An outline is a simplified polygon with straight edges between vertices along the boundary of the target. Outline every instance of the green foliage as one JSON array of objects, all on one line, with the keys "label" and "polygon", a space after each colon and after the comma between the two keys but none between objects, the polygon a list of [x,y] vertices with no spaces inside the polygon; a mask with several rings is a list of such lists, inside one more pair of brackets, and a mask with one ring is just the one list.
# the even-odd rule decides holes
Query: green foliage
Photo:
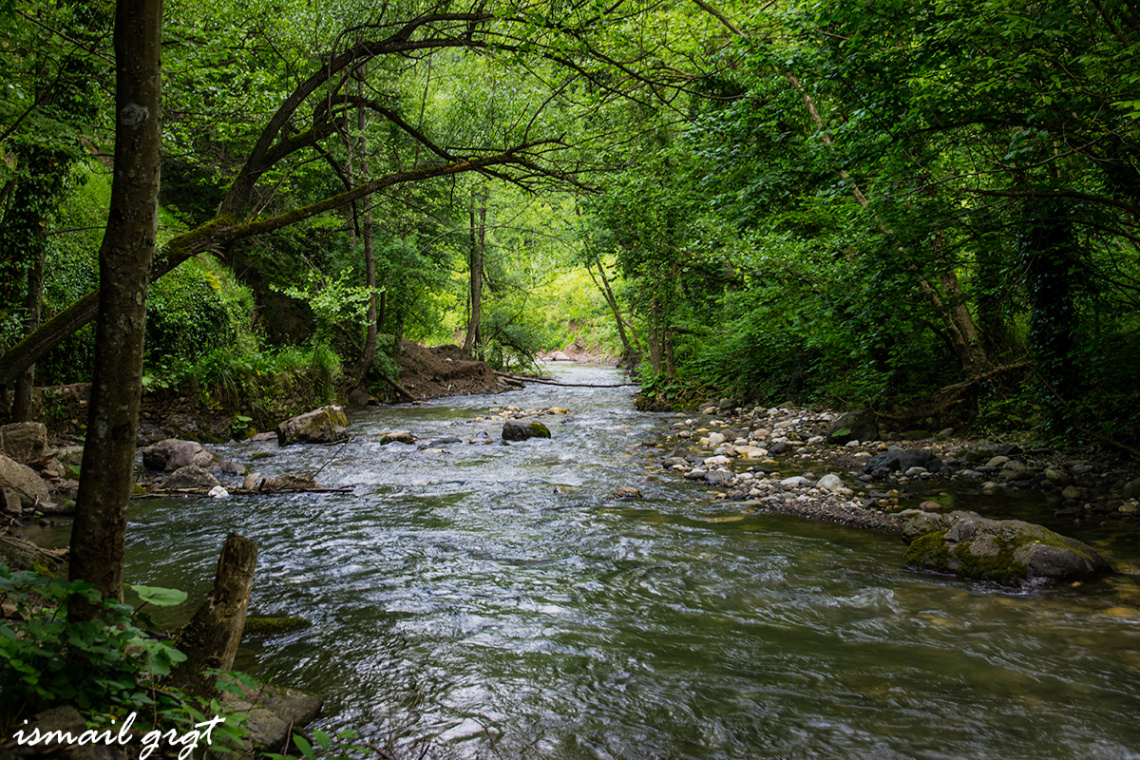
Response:
[{"label": "green foliage", "polygon": [[[14,604],[19,620],[0,622],[0,677],[5,685],[0,694],[0,710],[8,721],[24,710],[33,711],[62,702],[72,702],[85,711],[104,710],[112,706],[135,708],[154,703],[146,685],[156,677],[169,674],[171,668],[186,657],[167,642],[157,640],[135,626],[132,607],[112,600],[103,600],[90,584],[45,577],[29,571],[12,573],[0,565],[0,590],[4,602]],[[67,612],[69,601],[76,596],[98,606],[94,619],[83,622],[69,622]],[[166,590],[146,589],[148,596],[169,603],[172,598]]]},{"label": "green foliage", "polygon": [[[315,760],[319,757],[325,760],[358,760],[377,756],[377,751],[372,747],[353,744],[359,733],[350,729],[339,732],[335,739],[323,730],[314,730],[311,734],[311,741],[299,732],[295,733],[291,736],[294,749],[306,760]],[[276,753],[266,753],[268,760],[290,760],[289,756]],[[388,755],[386,751],[379,754]]]}]

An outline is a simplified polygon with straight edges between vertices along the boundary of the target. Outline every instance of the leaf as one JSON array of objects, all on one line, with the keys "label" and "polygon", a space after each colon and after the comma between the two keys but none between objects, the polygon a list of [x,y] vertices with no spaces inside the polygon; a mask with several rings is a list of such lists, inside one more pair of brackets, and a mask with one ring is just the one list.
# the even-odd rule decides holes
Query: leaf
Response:
[{"label": "leaf", "polygon": [[293,734],[293,742],[305,758],[315,758],[315,753],[311,745],[304,737],[299,734]]},{"label": "leaf", "polygon": [[187,592],[175,589],[128,584],[128,587],[138,594],[143,602],[157,606],[175,606],[185,601],[188,597]]}]

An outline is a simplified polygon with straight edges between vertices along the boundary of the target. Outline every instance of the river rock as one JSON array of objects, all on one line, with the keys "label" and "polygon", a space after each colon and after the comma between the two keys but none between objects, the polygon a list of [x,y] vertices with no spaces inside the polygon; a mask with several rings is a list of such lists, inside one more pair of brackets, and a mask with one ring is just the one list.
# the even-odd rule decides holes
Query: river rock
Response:
[{"label": "river rock", "polygon": [[502,432],[502,441],[524,441],[534,437],[545,438],[551,438],[550,430],[541,422],[533,421],[528,423],[515,420],[507,420],[504,424]]},{"label": "river rock", "polygon": [[244,725],[249,734],[243,739],[246,752],[280,752],[286,745],[295,729],[306,725],[316,719],[323,706],[323,701],[319,696],[294,689],[265,684],[261,684],[255,689],[239,683],[240,695],[227,691],[223,692],[221,699],[233,713],[249,713]]},{"label": "river rock", "polygon": [[243,480],[242,487],[245,490],[259,490],[262,484],[265,479],[260,472],[254,471],[245,476]]},{"label": "river rock", "polygon": [[1001,468],[1000,475],[1011,481],[1031,479],[1035,473],[1023,463],[1017,460],[1009,460]]},{"label": "river rock", "polygon": [[876,416],[873,411],[864,409],[844,413],[832,423],[826,437],[827,443],[831,444],[842,445],[854,440],[859,441],[872,441],[878,439],[880,435]]},{"label": "river rock", "polygon": [[21,464],[27,464],[46,457],[48,452],[47,443],[47,427],[41,423],[31,422],[19,422],[0,426],[0,452],[17,462]]},{"label": "river rock", "polygon": [[299,490],[312,490],[321,488],[321,485],[315,480],[298,476],[286,474],[265,479],[260,483],[259,490],[269,492],[276,491]]},{"label": "river rock", "polygon": [[827,474],[820,479],[816,484],[816,488],[831,493],[837,492],[845,487],[842,480],[837,474]]},{"label": "river rock", "polygon": [[1075,486],[1071,485],[1064,488],[1062,492],[1062,498],[1069,500],[1077,500],[1081,498],[1083,494],[1082,490]]},{"label": "river rock", "polygon": [[220,485],[216,478],[209,472],[200,466],[191,464],[178,469],[169,476],[163,484],[163,488],[168,489],[195,488],[211,488]]},{"label": "river rock", "polygon": [[380,444],[385,445],[392,443],[399,443],[411,445],[415,443],[416,439],[410,432],[404,431],[389,431],[381,435]]},{"label": "river rock", "polygon": [[862,470],[863,474],[872,474],[879,470],[906,472],[914,467],[920,467],[929,471],[935,471],[942,467],[941,462],[929,449],[893,449],[870,458]]},{"label": "river rock", "polygon": [[715,469],[708,471],[706,477],[707,481],[715,485],[725,485],[729,484],[735,479],[735,475],[730,471],[722,469]]},{"label": "river rock", "polygon": [[210,468],[218,462],[218,457],[197,442],[175,439],[163,440],[142,449],[142,458],[144,467],[151,470],[173,472],[188,465],[194,465],[204,468]]},{"label": "river rock", "polygon": [[643,496],[641,491],[637,487],[624,486],[616,489],[609,495],[613,498],[634,499],[639,499]]},{"label": "river rock", "polygon": [[333,405],[329,405],[286,420],[276,427],[278,446],[284,446],[296,443],[331,443],[343,440],[347,437],[346,429],[348,421],[341,407]]},{"label": "river rock", "polygon": [[549,359],[550,361],[569,362],[575,361],[571,357],[564,352],[560,350],[554,352],[550,354]]},{"label": "river rock", "polygon": [[370,406],[374,406],[378,405],[378,401],[364,390],[359,388],[356,388],[348,392],[346,399],[347,403],[351,406],[359,407]]},{"label": "river rock", "polygon": [[792,476],[780,481],[781,486],[792,488],[798,488],[809,487],[813,485],[812,481],[810,479],[803,476]]},{"label": "river rock", "polygon": [[1122,497],[1128,499],[1140,497],[1140,477],[1124,485],[1122,492]]},{"label": "river rock", "polygon": [[49,509],[55,507],[51,501],[48,487],[34,470],[4,455],[0,455],[0,488],[5,488],[16,494],[19,498],[22,508],[36,508],[45,507]]},{"label": "river rock", "polygon": [[911,566],[954,574],[961,578],[992,581],[1008,585],[1039,586],[1093,580],[1112,572],[1111,566],[1094,549],[1079,541],[1063,536],[1038,525],[1017,520],[990,520],[973,512],[956,511],[946,515],[924,512],[912,517],[904,527],[904,534],[911,542],[906,554],[906,561]]}]

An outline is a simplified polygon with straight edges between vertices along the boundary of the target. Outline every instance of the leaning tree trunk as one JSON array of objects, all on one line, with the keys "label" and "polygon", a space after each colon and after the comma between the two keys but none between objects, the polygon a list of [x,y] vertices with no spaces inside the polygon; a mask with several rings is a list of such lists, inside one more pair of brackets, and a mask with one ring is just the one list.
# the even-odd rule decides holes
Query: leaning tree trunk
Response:
[{"label": "leaning tree trunk", "polygon": [[[71,542],[70,579],[88,581],[105,597],[121,599],[126,521],[135,451],[141,385],[147,293],[155,245],[160,158],[161,50],[162,0],[117,0],[114,37],[116,61],[116,129],[114,171],[109,216],[100,255],[100,284],[95,358],[87,432]],[[95,610],[77,597],[68,610],[74,619],[89,618]]]}]

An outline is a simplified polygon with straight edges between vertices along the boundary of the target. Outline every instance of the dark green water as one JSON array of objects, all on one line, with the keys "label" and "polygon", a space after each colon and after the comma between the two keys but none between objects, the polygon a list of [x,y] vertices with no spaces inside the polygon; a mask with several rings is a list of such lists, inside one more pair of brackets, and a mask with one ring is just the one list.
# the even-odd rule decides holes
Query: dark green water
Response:
[{"label": "dark green water", "polygon": [[[238,665],[272,681],[319,692],[327,698],[323,728],[353,728],[382,741],[394,732],[406,750],[429,745],[431,757],[490,758],[1027,758],[1140,758],[1140,593],[1131,575],[1093,586],[1027,594],[1005,593],[904,570],[900,540],[792,518],[739,514],[732,505],[709,502],[687,482],[647,482],[637,443],[656,438],[673,419],[631,411],[632,390],[532,387],[519,392],[360,412],[351,430],[367,437],[392,428],[462,438],[439,454],[365,441],[344,447],[223,446],[225,454],[243,461],[262,449],[278,456],[255,463],[266,474],[320,472],[323,484],[354,486],[354,493],[148,502],[132,511],[128,575],[133,582],[182,587],[199,600],[210,584],[218,550],[227,532],[235,529],[261,545],[252,613],[305,616],[315,624],[304,630],[251,643]],[[545,418],[555,437],[508,446],[467,444],[482,430],[497,440],[501,424],[472,420],[505,403],[527,408],[566,407],[572,416]],[[561,370],[570,381],[614,382],[612,370],[577,367]],[[607,495],[623,484],[639,486],[647,498],[623,503]]]}]

